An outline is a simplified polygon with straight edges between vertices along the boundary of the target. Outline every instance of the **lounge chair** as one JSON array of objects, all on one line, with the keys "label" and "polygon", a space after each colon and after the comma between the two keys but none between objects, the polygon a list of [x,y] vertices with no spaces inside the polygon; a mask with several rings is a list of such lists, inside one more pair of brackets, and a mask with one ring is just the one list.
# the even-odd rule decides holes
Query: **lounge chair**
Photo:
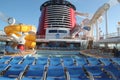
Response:
[{"label": "lounge chair", "polygon": [[76,60],[75,58],[77,66],[81,66],[81,67],[88,64],[87,63],[87,62],[85,58],[77,58]]},{"label": "lounge chair", "polygon": [[62,58],[63,60],[63,64],[65,67],[70,66],[75,66],[74,60],[71,58]]},{"label": "lounge chair", "polygon": [[89,64],[92,66],[100,65],[100,61],[99,63],[98,59],[94,58],[87,58]]},{"label": "lounge chair", "polygon": [[24,61],[20,64],[24,64],[29,65],[35,64],[35,57],[28,57],[24,58]]},{"label": "lounge chair", "polygon": [[48,57],[38,57],[38,59],[37,59],[35,64],[38,65],[48,65]]},{"label": "lounge chair", "polygon": [[107,66],[111,64],[112,64],[110,60],[111,59],[105,58],[99,58],[100,62],[103,64],[105,65],[103,66]]},{"label": "lounge chair", "polygon": [[78,79],[81,80],[87,79],[87,76],[82,67],[78,66],[71,66],[73,67],[68,67],[66,68],[68,72],[69,79],[72,80]]},{"label": "lounge chair", "polygon": [[27,71],[26,71],[24,75],[22,75],[20,79],[23,80],[43,80],[44,78],[44,66],[38,65],[29,65],[29,67]]},{"label": "lounge chair", "polygon": [[24,73],[25,69],[26,71],[27,66],[25,65],[24,65],[16,64],[18,65],[14,64],[16,65],[11,65],[11,67],[6,71],[5,72],[3,75],[3,76],[0,77],[0,80],[10,80],[8,79],[12,80],[16,80],[20,75],[20,74]]},{"label": "lounge chair", "polygon": [[120,58],[111,58],[112,62],[113,62],[118,65],[120,65]]},{"label": "lounge chair", "polygon": [[62,66],[61,61],[61,59],[59,58],[50,58],[50,66]]},{"label": "lounge chair", "polygon": [[11,64],[19,64],[23,61],[23,57],[19,56],[15,56],[17,57],[13,57],[13,59],[8,63]]},{"label": "lounge chair", "polygon": [[2,75],[4,71],[6,71],[9,67],[11,65],[5,64],[0,64],[0,74]]},{"label": "lounge chair", "polygon": [[111,74],[114,79],[115,80],[120,80],[120,71],[115,65],[112,65],[108,66],[104,66],[103,69],[110,74]]},{"label": "lounge chair", "polygon": [[11,56],[3,56],[2,58],[1,56],[0,63],[1,64],[5,64],[6,63],[7,65],[12,58]]},{"label": "lounge chair", "polygon": [[100,66],[86,66],[84,67],[87,72],[91,78],[96,79],[94,80],[101,79],[107,79],[105,80],[110,79],[109,77],[111,76],[107,75],[104,71],[103,72]]},{"label": "lounge chair", "polygon": [[46,73],[47,77],[46,75],[46,80],[67,80],[65,75],[64,68],[61,66],[49,66],[47,72]]}]

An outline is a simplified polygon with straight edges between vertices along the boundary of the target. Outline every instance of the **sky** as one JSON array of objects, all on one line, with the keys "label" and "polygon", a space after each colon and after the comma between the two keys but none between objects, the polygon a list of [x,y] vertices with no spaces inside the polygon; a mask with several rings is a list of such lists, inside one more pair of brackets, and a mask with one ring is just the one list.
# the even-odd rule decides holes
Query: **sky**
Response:
[{"label": "sky", "polygon": [[[9,17],[14,17],[17,21],[21,23],[28,24],[36,26],[37,29],[38,26],[38,21],[41,14],[40,9],[40,5],[44,3],[44,2],[48,0],[0,0],[0,12],[1,12],[5,15]],[[94,14],[97,10],[100,7],[105,3],[111,1],[109,0],[67,0],[69,1],[74,5],[76,6],[76,9],[78,12],[87,13],[91,15],[95,15]],[[111,7],[108,11],[108,33],[112,33],[117,31],[117,29],[116,29],[118,25],[117,24],[118,21],[120,21],[120,4],[116,5],[115,5]],[[103,22],[98,25],[101,29],[104,34],[105,32],[105,18],[103,14],[103,16],[102,21]],[[7,23],[1,20],[0,21],[0,30],[4,30],[4,27],[8,25]],[[77,23],[79,23],[84,19],[78,16],[76,16],[77,20]],[[115,2],[115,0],[112,1]]]}]

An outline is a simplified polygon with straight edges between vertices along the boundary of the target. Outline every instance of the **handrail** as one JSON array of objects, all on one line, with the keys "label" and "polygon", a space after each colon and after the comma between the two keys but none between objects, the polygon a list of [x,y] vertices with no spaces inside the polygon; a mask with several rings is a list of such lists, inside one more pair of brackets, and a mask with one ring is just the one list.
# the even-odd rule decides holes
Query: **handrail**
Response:
[{"label": "handrail", "polygon": [[110,33],[106,35],[102,35],[99,37],[103,37],[100,39],[102,39],[115,38],[120,37],[120,33],[116,32],[112,33]]}]

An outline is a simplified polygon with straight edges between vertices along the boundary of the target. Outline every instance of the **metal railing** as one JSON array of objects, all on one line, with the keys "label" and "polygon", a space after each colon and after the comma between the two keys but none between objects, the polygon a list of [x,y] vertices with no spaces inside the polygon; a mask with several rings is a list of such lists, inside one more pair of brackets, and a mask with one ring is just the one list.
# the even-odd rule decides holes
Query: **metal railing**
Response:
[{"label": "metal railing", "polygon": [[108,33],[110,34],[100,36],[100,39],[104,39],[115,38],[119,38],[120,37],[120,33],[116,32],[112,33]]}]

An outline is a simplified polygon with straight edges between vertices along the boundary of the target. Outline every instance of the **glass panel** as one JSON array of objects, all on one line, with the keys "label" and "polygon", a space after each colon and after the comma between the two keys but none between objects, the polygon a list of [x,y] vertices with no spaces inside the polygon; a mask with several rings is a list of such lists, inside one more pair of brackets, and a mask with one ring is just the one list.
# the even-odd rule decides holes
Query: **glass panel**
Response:
[{"label": "glass panel", "polygon": [[49,30],[49,33],[57,33],[57,30]]},{"label": "glass panel", "polygon": [[57,32],[62,33],[67,33],[67,31],[65,30],[60,30]]}]

